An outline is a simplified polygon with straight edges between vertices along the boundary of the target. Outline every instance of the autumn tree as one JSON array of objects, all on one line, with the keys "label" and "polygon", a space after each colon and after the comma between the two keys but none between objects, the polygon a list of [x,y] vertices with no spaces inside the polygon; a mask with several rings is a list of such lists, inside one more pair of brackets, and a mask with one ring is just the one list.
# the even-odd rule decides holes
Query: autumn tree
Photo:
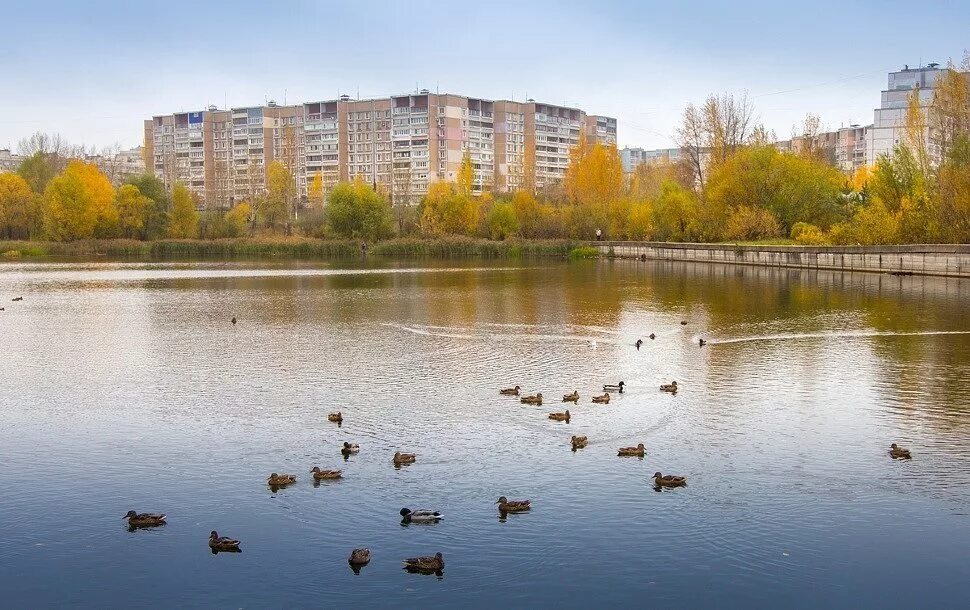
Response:
[{"label": "autumn tree", "polygon": [[477,203],[472,197],[461,192],[455,184],[443,181],[437,181],[430,184],[427,193],[422,202],[422,211],[420,223],[421,229],[426,235],[437,236],[446,234],[461,235],[470,235],[475,231],[479,220],[479,211]]},{"label": "autumn tree", "polygon": [[457,192],[466,197],[472,197],[474,182],[474,171],[472,161],[469,150],[466,149],[463,156],[455,182]]},{"label": "autumn tree", "polygon": [[970,134],[959,134],[951,143],[949,152],[939,172],[938,189],[940,201],[939,212],[942,241],[965,244],[970,242]]},{"label": "autumn tree", "polygon": [[750,140],[754,128],[753,107],[745,95],[738,97],[728,94],[710,95],[699,109],[690,103],[685,109],[681,125],[676,132],[676,140],[690,162],[698,185],[703,185],[707,177],[707,171],[723,163]]},{"label": "autumn tree", "polygon": [[273,228],[278,223],[288,218],[297,194],[297,189],[293,176],[283,163],[279,161],[272,161],[267,168],[267,188],[263,204],[259,211],[261,217],[266,226]]},{"label": "autumn tree", "polygon": [[44,192],[43,213],[44,232],[51,240],[66,241],[96,237],[102,238],[115,236],[118,224],[118,214],[114,204],[114,190],[111,184],[95,165],[72,159],[63,172],[49,182]]},{"label": "autumn tree", "polygon": [[141,193],[136,186],[129,184],[124,184],[118,190],[115,197],[115,204],[119,218],[119,229],[122,237],[137,239],[145,239],[145,232],[146,220],[151,206],[153,202]]},{"label": "autumn tree", "polygon": [[199,215],[193,195],[183,183],[176,183],[172,190],[172,208],[169,216],[168,237],[179,239],[195,238],[198,234]]},{"label": "autumn tree", "polygon": [[920,101],[919,89],[915,89],[908,97],[907,108],[905,118],[905,140],[907,145],[913,153],[920,171],[925,177],[928,173],[930,166],[929,152],[927,139],[928,135],[928,126],[926,112]]},{"label": "autumn tree", "polygon": [[308,198],[311,209],[320,210],[324,208],[325,193],[322,173],[317,173],[312,178],[308,186]]},{"label": "autumn tree", "polygon": [[37,233],[40,217],[37,196],[31,189],[28,183],[20,175],[13,173],[0,173],[0,237],[8,239],[28,239]]},{"label": "autumn tree", "polygon": [[948,62],[947,70],[942,71],[935,85],[932,106],[932,123],[936,139],[944,158],[948,155],[957,138],[962,134],[970,135],[970,82],[965,74],[970,72],[970,52],[966,52],[961,67],[956,66],[952,61]]},{"label": "autumn tree", "polygon": [[358,177],[353,183],[342,182],[337,184],[330,195],[326,211],[326,224],[331,233],[339,237],[361,239],[374,241],[389,236],[392,231],[392,215],[390,206],[385,198],[378,193],[372,186]]},{"label": "autumn tree", "polygon": [[666,180],[662,183],[660,193],[653,205],[653,223],[655,238],[664,241],[687,241],[690,236],[689,228],[695,224],[697,215],[697,203],[695,194],[672,180]]},{"label": "autumn tree", "polygon": [[17,169],[17,174],[27,182],[33,192],[38,193],[43,193],[49,183],[63,168],[65,164],[61,163],[59,158],[43,152],[36,152],[23,160]]},{"label": "autumn tree", "polygon": [[511,203],[496,203],[490,208],[488,216],[488,222],[489,234],[492,239],[503,240],[516,234],[519,229],[519,224],[515,213],[515,209]]}]

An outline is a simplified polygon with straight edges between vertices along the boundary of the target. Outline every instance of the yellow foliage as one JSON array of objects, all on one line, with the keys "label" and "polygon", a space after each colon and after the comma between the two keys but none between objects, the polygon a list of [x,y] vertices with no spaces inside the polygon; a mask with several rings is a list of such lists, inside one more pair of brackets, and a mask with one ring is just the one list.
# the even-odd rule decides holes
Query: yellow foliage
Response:
[{"label": "yellow foliage", "polygon": [[322,174],[315,174],[308,186],[308,197],[311,207],[315,209],[320,209],[323,207],[325,196]]},{"label": "yellow foliage", "polygon": [[141,194],[137,186],[126,184],[120,187],[117,192],[115,202],[118,212],[121,235],[127,238],[142,238],[146,220],[146,215],[152,202],[149,198]]},{"label": "yellow foliage", "polygon": [[0,173],[0,237],[11,239],[28,239],[35,230],[39,222],[39,212],[36,198],[27,181],[17,174],[13,173]]},{"label": "yellow foliage", "polygon": [[648,201],[631,204],[629,211],[626,224],[625,237],[634,240],[649,240],[653,238],[655,229],[653,221],[653,207]]},{"label": "yellow foliage", "polygon": [[474,178],[473,164],[471,158],[470,153],[467,149],[463,156],[456,179],[456,188],[458,193],[467,197],[470,197],[472,193]]},{"label": "yellow foliage", "polygon": [[619,197],[623,186],[623,176],[622,163],[615,145],[604,145],[598,142],[590,146],[585,136],[581,136],[579,143],[571,152],[569,165],[564,176],[564,185],[567,197],[573,203],[596,207],[605,206]]},{"label": "yellow foliage", "polygon": [[96,237],[113,237],[117,231],[118,213],[114,205],[114,190],[111,184],[95,165],[72,159],[61,174],[52,179],[45,190],[43,215],[45,232],[50,239],[58,241],[66,241]]},{"label": "yellow foliage", "polygon": [[757,208],[741,205],[733,209],[727,221],[725,236],[729,239],[739,241],[748,241],[778,237],[781,233],[778,221],[770,211],[762,208]]},{"label": "yellow foliage", "polygon": [[428,235],[437,236],[446,234],[465,235],[471,235],[478,226],[479,218],[479,212],[478,203],[471,197],[458,191],[454,184],[441,181],[430,183],[428,192],[423,201],[423,210],[420,223],[422,232]]},{"label": "yellow foliage", "polygon": [[228,237],[236,237],[245,234],[248,222],[250,221],[252,210],[250,204],[244,201],[231,208],[224,216],[225,228]]},{"label": "yellow foliage", "polygon": [[186,186],[178,182],[172,190],[172,208],[168,230],[169,237],[176,238],[195,238],[198,233],[198,227],[199,217],[193,196]]}]

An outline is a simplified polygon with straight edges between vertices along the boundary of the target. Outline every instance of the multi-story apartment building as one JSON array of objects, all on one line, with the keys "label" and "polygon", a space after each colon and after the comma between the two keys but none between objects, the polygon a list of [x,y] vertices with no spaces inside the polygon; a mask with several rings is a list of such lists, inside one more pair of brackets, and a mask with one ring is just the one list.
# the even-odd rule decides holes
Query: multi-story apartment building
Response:
[{"label": "multi-story apartment building", "polygon": [[675,163],[685,158],[683,150],[679,148],[656,149],[650,150],[639,148],[624,147],[620,151],[620,155],[624,173],[629,174],[633,172],[637,166],[643,163],[655,163],[660,162],[671,163]]},{"label": "multi-story apartment building", "polygon": [[22,156],[13,153],[8,149],[0,149],[0,173],[5,172],[15,172],[23,160]]},{"label": "multi-story apartment building", "polygon": [[579,109],[528,102],[496,101],[422,90],[412,94],[356,101],[348,96],[293,106],[268,106],[222,110],[212,107],[204,111],[156,116],[145,122],[145,147],[150,169],[169,185],[183,181],[208,207],[226,207],[262,191],[266,185],[265,167],[274,160],[281,160],[294,175],[300,196],[305,200],[316,177],[320,176],[326,194],[339,181],[361,178],[387,193],[395,202],[417,203],[434,180],[455,181],[466,153],[473,167],[473,192],[538,189],[562,179],[572,150],[584,132],[592,141],[616,144],[616,119],[586,114]]},{"label": "multi-story apartment building", "polygon": [[[891,155],[896,146],[906,140],[906,118],[910,97],[915,93],[922,111],[926,118],[926,128],[923,136],[930,163],[936,166],[941,160],[942,152],[939,140],[939,135],[936,131],[933,102],[936,85],[941,76],[951,70],[935,63],[931,63],[924,67],[912,68],[904,66],[903,70],[889,73],[887,89],[881,92],[881,106],[874,111],[874,122],[867,136],[867,157],[869,163],[873,163],[882,155]],[[970,83],[970,73],[962,74]]]}]

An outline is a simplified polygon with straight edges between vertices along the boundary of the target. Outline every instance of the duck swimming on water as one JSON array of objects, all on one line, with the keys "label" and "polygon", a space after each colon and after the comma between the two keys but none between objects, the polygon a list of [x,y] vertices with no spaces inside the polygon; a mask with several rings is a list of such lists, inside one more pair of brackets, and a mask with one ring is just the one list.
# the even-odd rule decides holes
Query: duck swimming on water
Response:
[{"label": "duck swimming on water", "polygon": [[603,392],[614,392],[623,393],[625,384],[623,381],[621,381],[614,385],[610,384],[603,385]]}]

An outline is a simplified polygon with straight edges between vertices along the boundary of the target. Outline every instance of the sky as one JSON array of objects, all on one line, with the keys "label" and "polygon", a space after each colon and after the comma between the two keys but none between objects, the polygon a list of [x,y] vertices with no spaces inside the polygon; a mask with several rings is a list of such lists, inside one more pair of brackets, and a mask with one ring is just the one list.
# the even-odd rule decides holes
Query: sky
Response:
[{"label": "sky", "polygon": [[713,2],[705,0],[483,1],[378,0],[257,2],[112,1],[92,0],[81,2],[3,0],[6,26],[0,34],[0,148],[12,147],[35,131],[61,134],[69,142],[97,148],[118,145],[125,149],[142,143],[142,121],[152,115],[204,109],[209,104],[225,107],[327,100],[344,93],[365,98],[412,92],[418,87],[491,99],[527,99],[578,107],[590,113],[617,117],[619,146],[668,147],[686,104],[702,102],[709,93],[746,94],[754,105],[756,118],[785,139],[808,112],[818,114],[827,128],[871,122],[889,71],[951,58],[958,62],[970,44],[970,2],[829,1]]}]

